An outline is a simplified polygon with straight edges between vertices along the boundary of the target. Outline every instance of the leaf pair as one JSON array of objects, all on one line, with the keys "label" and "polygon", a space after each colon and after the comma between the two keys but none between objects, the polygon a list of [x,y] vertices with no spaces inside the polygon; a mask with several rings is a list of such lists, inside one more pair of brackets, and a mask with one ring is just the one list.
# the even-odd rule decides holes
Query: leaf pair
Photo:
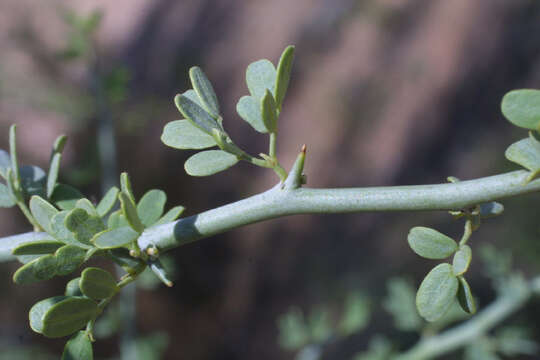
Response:
[{"label": "leaf pair", "polygon": [[251,95],[242,97],[237,104],[237,111],[240,117],[250,124],[257,131],[263,133],[275,133],[277,130],[277,120],[278,116],[281,111],[283,102],[288,86],[292,68],[292,64],[294,57],[294,46],[288,46],[282,54],[278,64],[277,70],[271,62],[265,59],[254,62],[249,65],[246,71],[246,82]]},{"label": "leaf pair", "polygon": [[422,227],[415,227],[409,232],[408,242],[413,251],[424,258],[433,259],[444,259],[454,254],[452,265],[445,263],[437,265],[424,279],[417,293],[416,300],[417,308],[421,316],[429,321],[434,321],[445,315],[457,296],[460,304],[466,312],[474,313],[476,308],[469,285],[463,276],[468,269],[472,258],[472,250],[467,244],[458,245],[455,240],[433,229]]}]

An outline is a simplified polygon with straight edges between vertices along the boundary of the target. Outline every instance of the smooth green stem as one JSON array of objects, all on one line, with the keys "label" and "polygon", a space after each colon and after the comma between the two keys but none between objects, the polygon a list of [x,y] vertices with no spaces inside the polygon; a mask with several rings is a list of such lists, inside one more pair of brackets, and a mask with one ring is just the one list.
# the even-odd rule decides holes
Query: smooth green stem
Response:
[{"label": "smooth green stem", "polygon": [[529,283],[529,287],[524,287],[511,293],[503,295],[469,320],[461,324],[439,334],[422,339],[408,351],[397,356],[392,360],[423,360],[432,359],[459,349],[466,345],[474,342],[481,336],[487,334],[490,330],[516,311],[521,308],[534,292],[536,283],[540,282],[540,278],[536,278]]},{"label": "smooth green stem", "polygon": [[472,221],[471,219],[467,219],[465,223],[464,232],[464,233],[459,243],[460,246],[465,245],[469,239],[472,234]]},{"label": "smooth green stem", "polygon": [[146,229],[138,240],[139,247],[143,250],[153,245],[161,251],[169,250],[185,244],[242,226],[278,217],[299,214],[319,214],[375,211],[461,210],[482,203],[540,191],[540,179],[535,180],[524,186],[522,182],[529,173],[525,171],[515,171],[509,173],[461,182],[432,185],[330,189],[318,189],[300,188],[293,190],[283,190],[279,184],[266,192],[171,223]]},{"label": "smooth green stem", "polygon": [[275,132],[271,133],[270,132],[269,141],[269,156],[275,159],[276,157],[276,139],[277,137]]}]

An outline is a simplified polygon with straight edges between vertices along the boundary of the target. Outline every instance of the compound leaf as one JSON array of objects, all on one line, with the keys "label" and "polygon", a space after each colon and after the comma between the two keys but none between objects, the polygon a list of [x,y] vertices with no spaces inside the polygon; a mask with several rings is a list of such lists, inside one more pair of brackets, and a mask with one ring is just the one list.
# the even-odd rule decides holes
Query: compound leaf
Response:
[{"label": "compound leaf", "polygon": [[119,189],[115,186],[111,187],[107,192],[98,204],[96,208],[96,209],[98,216],[103,217],[110,211],[111,211],[115,204],[117,200]]},{"label": "compound leaf", "polygon": [[430,259],[443,259],[448,257],[458,249],[457,243],[451,238],[433,229],[424,227],[413,227],[408,234],[408,243],[413,251],[420,256]]},{"label": "compound leaf", "polygon": [[540,130],[540,90],[530,89],[521,89],[508,92],[503,98],[501,105],[502,112],[507,119],[516,126],[533,130]]},{"label": "compound leaf", "polygon": [[251,95],[257,99],[262,99],[267,89],[274,93],[276,80],[276,71],[274,65],[269,60],[263,59],[252,63],[247,67],[246,74],[246,82]]},{"label": "compound leaf", "polygon": [[51,306],[45,313],[43,317],[43,323],[42,334],[47,337],[54,338],[63,337],[73,333],[85,326],[87,322],[95,318],[98,314],[99,310],[96,302],[90,299],[81,297],[69,297]]},{"label": "compound leaf", "polygon": [[65,345],[61,360],[93,360],[93,355],[92,344],[88,334],[84,331],[80,331],[71,337]]},{"label": "compound leaf", "polygon": [[277,69],[277,76],[275,88],[275,96],[277,107],[281,111],[283,101],[288,87],[292,68],[292,64],[294,59],[294,55],[295,47],[291,45],[286,48],[283,52],[279,61]]},{"label": "compound leaf", "polygon": [[444,263],[438,265],[429,272],[422,282],[416,296],[416,303],[420,316],[431,322],[438,320],[446,313],[454,301],[458,290],[458,282],[457,278],[453,273],[451,264]]},{"label": "compound leaf", "polygon": [[82,272],[79,284],[81,290],[84,295],[95,300],[102,300],[111,297],[118,289],[116,282],[112,275],[108,272],[99,268],[93,267],[89,267]]},{"label": "compound leaf", "polygon": [[471,248],[467,245],[462,245],[459,249],[454,255],[453,260],[453,271],[456,276],[464,274],[468,269],[472,258],[472,252]]},{"label": "compound leaf", "polygon": [[223,171],[235,165],[239,160],[236,156],[221,150],[206,150],[198,153],[190,157],[185,163],[184,168],[189,175],[196,176],[205,176],[212,175],[221,171]]},{"label": "compound leaf", "polygon": [[239,99],[236,108],[237,112],[241,118],[247,122],[257,131],[261,133],[268,133],[268,130],[265,126],[262,115],[261,108],[260,100],[258,100],[252,96],[244,96]]},{"label": "compound leaf", "polygon": [[166,124],[163,130],[161,137],[162,142],[166,145],[178,149],[203,149],[215,146],[217,145],[213,137],[204,132],[187,120],[176,120]]},{"label": "compound leaf", "polygon": [[138,216],[142,223],[145,227],[149,227],[159,220],[163,213],[165,204],[167,198],[165,193],[161,190],[152,189],[145,193],[137,205],[137,212]]},{"label": "compound leaf", "polygon": [[215,119],[205,110],[195,102],[191,100],[187,97],[181,94],[177,94],[174,100],[177,107],[184,117],[190,121],[196,126],[206,133],[208,134],[212,134],[212,129],[220,129],[220,127]]},{"label": "compound leaf", "polygon": [[217,97],[211,84],[209,80],[204,73],[199,67],[195,66],[189,70],[189,74],[190,78],[193,88],[197,94],[200,99],[203,106],[206,111],[216,118],[218,117],[220,112]]},{"label": "compound leaf", "polygon": [[103,249],[110,249],[125,246],[136,240],[139,235],[139,233],[134,230],[129,226],[123,226],[115,228],[106,230],[95,235],[92,241],[96,247]]}]

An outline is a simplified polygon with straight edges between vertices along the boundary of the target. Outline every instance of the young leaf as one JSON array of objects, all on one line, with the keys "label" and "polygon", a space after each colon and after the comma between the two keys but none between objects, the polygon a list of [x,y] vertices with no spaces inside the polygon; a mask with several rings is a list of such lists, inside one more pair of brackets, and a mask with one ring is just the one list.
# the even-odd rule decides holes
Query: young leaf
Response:
[{"label": "young leaf", "polygon": [[523,139],[509,146],[506,151],[505,155],[508,160],[518,164],[526,168],[534,173],[540,171],[540,142],[532,137],[528,137],[530,138]]},{"label": "young leaf", "polygon": [[65,296],[57,296],[49,298],[40,301],[33,305],[29,312],[29,320],[31,329],[37,333],[42,333],[43,329],[43,317],[51,307],[68,298]]},{"label": "young leaf", "polygon": [[66,284],[65,295],[68,296],[83,296],[83,295],[80,289],[79,282],[81,278],[79,277],[78,277],[71,280]]},{"label": "young leaf", "polygon": [[203,149],[215,146],[217,145],[213,137],[204,132],[187,120],[176,120],[166,124],[161,135],[161,139],[164,144],[173,148],[180,149]]},{"label": "young leaf", "polygon": [[190,157],[185,163],[184,168],[189,175],[196,176],[206,176],[214,174],[227,169],[233,166],[239,161],[237,156],[228,153],[220,150],[206,150],[198,153]]},{"label": "young leaf", "polygon": [[186,97],[190,100],[204,109],[204,106],[199,96],[196,92],[195,90],[191,89],[188,90],[181,94]]},{"label": "young leaf", "polygon": [[217,97],[211,84],[207,77],[199,67],[195,66],[190,69],[189,72],[190,79],[193,87],[201,101],[204,108],[209,113],[215,118],[219,117],[220,112]]},{"label": "young leaf", "polygon": [[120,177],[121,191],[124,192],[135,204],[135,198],[133,194],[131,182],[127,173],[128,172],[123,172]]},{"label": "young leaf", "polygon": [[241,118],[247,122],[257,131],[261,133],[268,133],[268,129],[265,127],[262,116],[261,109],[260,101],[252,96],[242,96],[238,102],[236,108],[237,112]]},{"label": "young leaf", "polygon": [[13,255],[19,256],[20,255],[38,255],[54,253],[57,249],[64,245],[64,243],[54,240],[40,240],[38,241],[28,242],[20,245],[13,249]]},{"label": "young leaf", "polygon": [[275,101],[272,94],[267,90],[261,102],[261,111],[263,123],[270,133],[275,133],[277,130],[277,110]]},{"label": "young leaf", "polygon": [[153,225],[161,217],[163,213],[166,200],[166,195],[163,191],[159,190],[153,189],[144,194],[137,205],[137,212],[138,216],[142,223],[145,227],[149,227]]},{"label": "young leaf", "polygon": [[138,216],[136,208],[134,202],[130,198],[130,197],[123,192],[119,192],[119,198],[121,203],[122,213],[128,223],[133,229],[139,233],[142,233],[144,230],[144,226]]},{"label": "young leaf", "polygon": [[68,185],[62,184],[57,184],[50,198],[50,201],[59,208],[63,210],[70,210],[75,208],[77,201],[85,197],[84,195],[74,188]]},{"label": "young leaf", "polygon": [[156,223],[156,225],[159,225],[171,222],[176,220],[182,213],[185,209],[183,206],[176,206],[171,209],[159,219]]},{"label": "young leaf", "polygon": [[156,259],[154,260],[150,260],[148,263],[150,267],[150,268],[154,273],[166,286],[171,287],[173,286],[173,283],[169,278],[168,274],[159,260],[160,259]]},{"label": "young leaf", "polygon": [[61,360],[93,360],[93,355],[92,344],[89,337],[88,333],[84,331],[80,331],[71,337],[65,345]]},{"label": "young leaf", "polygon": [[89,249],[92,247],[88,244],[82,243],[76,239],[74,233],[69,230],[65,225],[65,220],[69,213],[69,211],[61,211],[52,218],[51,224],[52,234],[54,238],[66,244],[75,245],[82,248]]},{"label": "young leaf", "polygon": [[105,228],[104,224],[98,216],[90,216],[84,209],[76,208],[67,213],[64,222],[66,228],[73,233],[76,240],[81,243],[87,245],[91,245],[90,240],[95,234],[104,230]]},{"label": "young leaf", "polygon": [[108,228],[113,229],[111,228],[116,228],[126,226],[130,226],[129,224],[125,218],[122,213],[122,210],[117,210],[109,215],[109,217],[107,221]]},{"label": "young leaf", "polygon": [[100,217],[104,217],[109,211],[111,211],[115,204],[118,196],[119,190],[117,187],[113,186],[112,188],[107,191],[107,192],[98,204],[96,208],[97,212]]},{"label": "young leaf", "polygon": [[53,231],[51,225],[52,218],[59,212],[55,207],[42,198],[38,196],[34,195],[30,200],[30,209],[34,217],[41,227],[49,234],[53,234]]},{"label": "young leaf", "polygon": [[458,276],[459,284],[459,288],[457,294],[458,301],[462,309],[466,312],[470,314],[476,313],[476,304],[469,285],[465,278],[462,276]]},{"label": "young leaf", "polygon": [[448,310],[454,301],[458,290],[458,281],[452,270],[452,265],[445,263],[438,265],[429,272],[422,282],[416,296],[416,303],[420,316],[431,322],[435,321],[442,317]]},{"label": "young leaf", "polygon": [[91,201],[85,198],[82,198],[77,201],[75,205],[76,208],[80,208],[84,210],[91,216],[98,216],[98,213],[95,207]]},{"label": "young leaf", "polygon": [[269,60],[263,59],[252,63],[247,67],[246,74],[246,82],[251,95],[257,99],[262,99],[267,89],[274,93],[276,80],[276,71],[274,65]]},{"label": "young leaf", "polygon": [[20,168],[20,178],[21,186],[26,196],[30,197],[34,195],[37,195],[41,197],[46,197],[46,173],[40,168],[36,166],[29,165],[25,165]]},{"label": "young leaf", "polygon": [[422,257],[430,259],[443,259],[448,257],[454,253],[458,248],[457,243],[449,237],[433,229],[422,227],[413,227],[408,234],[408,242],[412,250],[417,254]]},{"label": "young leaf", "polygon": [[208,112],[191,100],[184,95],[178,94],[174,100],[176,105],[179,110],[184,116],[187,119],[203,131],[208,134],[212,134],[212,129],[216,128],[217,129],[221,128],[216,121]]},{"label": "young leaf", "polygon": [[11,192],[7,186],[1,183],[0,184],[0,207],[8,208],[13,206],[17,203],[16,202],[13,195],[12,196]]},{"label": "young leaf", "polygon": [[516,126],[533,130],[538,130],[540,127],[540,90],[530,89],[521,89],[508,92],[503,98],[501,105],[502,112],[507,119]]},{"label": "young leaf", "polygon": [[47,178],[46,189],[46,193],[48,199],[52,196],[58,177],[59,170],[60,168],[61,154],[59,153],[55,153],[52,157],[50,164],[49,172]]},{"label": "young leaf", "polygon": [[42,322],[43,323],[42,334],[47,337],[52,338],[64,337],[73,333],[79,330],[85,326],[87,322],[95,318],[98,314],[99,310],[96,302],[90,299],[81,297],[69,297],[50,307],[44,314]]},{"label": "young leaf", "polygon": [[108,271],[93,267],[89,267],[84,270],[81,275],[81,279],[79,285],[83,294],[88,297],[95,300],[100,300],[108,298],[115,294],[118,289],[116,282],[112,275]]},{"label": "young leaf", "polygon": [[454,255],[453,260],[453,271],[456,276],[463,275],[467,271],[471,261],[472,257],[472,252],[471,248],[467,245],[462,245],[459,249]]},{"label": "young leaf", "polygon": [[139,233],[134,230],[129,226],[123,226],[115,228],[106,230],[95,235],[92,240],[95,246],[101,249],[110,249],[125,246],[136,240],[139,235]]},{"label": "young leaf", "polygon": [[278,110],[281,111],[282,105],[289,83],[292,68],[292,64],[294,59],[294,54],[295,46],[288,46],[284,51],[281,56],[277,69],[277,76],[275,88],[275,97]]},{"label": "young leaf", "polygon": [[11,161],[9,153],[8,153],[4,150],[0,150],[0,176],[5,179],[7,179],[7,169],[11,168]]},{"label": "young leaf", "polygon": [[56,275],[62,276],[70,274],[74,271],[85,261],[86,251],[83,249],[74,245],[65,245],[57,250],[55,254],[56,260]]}]

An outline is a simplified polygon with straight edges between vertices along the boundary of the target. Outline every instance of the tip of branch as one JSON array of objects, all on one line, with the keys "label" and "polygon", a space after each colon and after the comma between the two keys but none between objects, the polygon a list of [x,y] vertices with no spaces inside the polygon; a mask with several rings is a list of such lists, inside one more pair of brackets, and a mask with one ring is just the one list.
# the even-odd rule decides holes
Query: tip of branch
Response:
[{"label": "tip of branch", "polygon": [[301,152],[304,154],[305,154],[307,149],[306,144],[303,144],[301,148]]}]

